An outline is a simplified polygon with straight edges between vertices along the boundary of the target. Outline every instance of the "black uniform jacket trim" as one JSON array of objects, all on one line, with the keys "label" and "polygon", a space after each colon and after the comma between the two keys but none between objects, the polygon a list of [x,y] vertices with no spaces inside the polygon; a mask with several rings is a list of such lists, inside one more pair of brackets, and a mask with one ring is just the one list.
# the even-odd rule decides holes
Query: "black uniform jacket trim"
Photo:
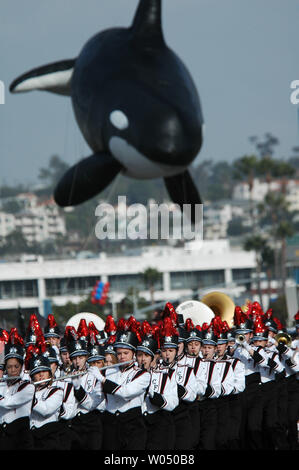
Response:
[{"label": "black uniform jacket trim", "polygon": [[122,386],[116,383],[107,379],[106,380],[103,384],[103,389],[104,393],[113,394]]},{"label": "black uniform jacket trim", "polygon": [[[81,385],[79,389],[74,389],[74,393],[75,397],[78,401],[80,403],[82,403],[86,397],[87,396],[86,392],[82,386]],[[63,400],[64,402],[67,400]]]}]

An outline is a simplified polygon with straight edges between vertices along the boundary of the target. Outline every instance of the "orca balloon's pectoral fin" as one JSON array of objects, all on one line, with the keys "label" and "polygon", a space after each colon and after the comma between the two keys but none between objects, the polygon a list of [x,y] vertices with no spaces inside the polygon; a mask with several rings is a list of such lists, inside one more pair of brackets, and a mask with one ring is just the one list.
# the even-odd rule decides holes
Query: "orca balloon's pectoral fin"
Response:
[{"label": "orca balloon's pectoral fin", "polygon": [[77,205],[82,203],[90,199],[107,187],[114,178],[122,169],[121,164],[109,154],[105,153],[97,153],[80,161],[68,170],[61,179],[55,188],[54,195],[55,202],[62,207]]},{"label": "orca balloon's pectoral fin", "polygon": [[42,90],[62,95],[70,96],[71,90],[71,80],[76,60],[74,59],[69,59],[45,65],[31,70],[21,75],[12,82],[10,86],[10,92],[15,93],[26,92],[34,90]]},{"label": "orca balloon's pectoral fin", "polygon": [[181,210],[183,210],[183,206],[187,204],[190,205],[191,213],[191,219],[192,223],[196,223],[195,209],[196,211],[196,205],[202,204],[201,198],[192,178],[188,170],[187,170],[179,174],[169,177],[164,178],[165,183],[168,193],[172,200],[174,202],[180,206]]}]

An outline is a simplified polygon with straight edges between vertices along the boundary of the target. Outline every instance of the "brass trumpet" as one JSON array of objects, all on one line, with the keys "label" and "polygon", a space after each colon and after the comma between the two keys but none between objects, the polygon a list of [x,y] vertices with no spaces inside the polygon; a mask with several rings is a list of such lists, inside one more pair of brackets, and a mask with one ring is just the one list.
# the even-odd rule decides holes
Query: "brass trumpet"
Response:
[{"label": "brass trumpet", "polygon": [[236,334],[235,337],[235,341],[236,343],[241,345],[242,344],[246,341],[246,338],[244,334],[240,333],[238,334]]},{"label": "brass trumpet", "polygon": [[276,334],[274,338],[277,343],[282,343],[286,346],[288,347],[291,345],[292,341],[292,339],[290,335],[284,332],[283,332]]}]

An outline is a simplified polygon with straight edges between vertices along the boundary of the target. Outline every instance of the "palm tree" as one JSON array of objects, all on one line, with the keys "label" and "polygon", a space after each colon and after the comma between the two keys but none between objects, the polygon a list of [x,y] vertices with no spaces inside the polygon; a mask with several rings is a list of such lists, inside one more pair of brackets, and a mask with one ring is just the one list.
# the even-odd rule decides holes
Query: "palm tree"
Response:
[{"label": "palm tree", "polygon": [[276,231],[277,238],[281,241],[281,272],[282,286],[281,284],[282,295],[286,294],[285,293],[285,288],[287,275],[286,264],[286,240],[288,237],[292,237],[294,234],[294,228],[292,224],[288,221],[286,220],[282,220],[279,224]]},{"label": "palm tree", "polygon": [[246,155],[236,160],[233,164],[234,166],[233,178],[242,181],[246,181],[249,187],[250,210],[250,214],[252,219],[253,225],[253,230],[255,233],[256,223],[252,195],[254,180],[257,172],[258,166],[258,158],[254,155]]},{"label": "palm tree", "polygon": [[149,267],[144,271],[140,274],[142,275],[145,286],[149,289],[150,293],[151,301],[152,306],[155,302],[154,301],[154,293],[155,285],[160,281],[162,277],[162,273],[160,273],[157,269]]},{"label": "palm tree", "polygon": [[270,304],[271,294],[271,288],[272,272],[273,268],[275,265],[275,258],[274,249],[267,244],[266,244],[262,250],[261,254],[262,260],[262,267],[265,269],[268,281],[268,301]]},{"label": "palm tree", "polygon": [[257,288],[261,306],[263,305],[262,298],[261,280],[262,264],[262,253],[265,247],[266,243],[265,239],[262,236],[258,235],[254,235],[251,237],[246,239],[244,243],[244,249],[247,251],[254,251],[255,253],[256,266],[257,280]]}]

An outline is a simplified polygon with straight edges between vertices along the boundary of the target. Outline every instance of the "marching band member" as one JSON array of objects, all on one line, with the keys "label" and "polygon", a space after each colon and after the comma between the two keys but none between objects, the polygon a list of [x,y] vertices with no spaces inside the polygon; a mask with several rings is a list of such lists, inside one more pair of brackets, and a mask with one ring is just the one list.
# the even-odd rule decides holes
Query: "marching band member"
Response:
[{"label": "marching band member", "polygon": [[[38,355],[34,350],[32,356],[28,347],[26,361],[29,361],[29,366],[30,376],[35,386],[35,392],[32,403],[32,407],[30,417],[30,427],[33,438],[35,450],[64,450],[64,445],[61,433],[61,428],[58,421],[59,419],[60,410],[63,399],[63,389],[52,383],[52,373],[50,363],[48,358],[39,353]],[[46,381],[43,383],[38,383],[41,381]]]},{"label": "marching band member", "polygon": [[229,353],[229,341],[231,338],[230,331],[223,331],[225,332],[220,332],[217,341],[217,361],[222,360],[228,360],[231,362],[233,375],[233,383],[234,387],[232,393],[227,397],[229,402],[229,411],[228,424],[226,429],[227,433],[227,449],[236,450],[240,448],[240,428],[242,413],[241,393],[245,390],[245,366],[239,359],[231,357]]},{"label": "marching band member", "polygon": [[[151,377],[148,392],[145,397],[144,414],[146,424],[148,432],[146,449],[150,450],[175,449],[176,430],[173,411],[179,404],[178,388],[174,368],[178,345],[178,335],[169,318],[165,318],[158,338],[157,336],[157,344],[152,344],[149,338],[145,337],[138,349],[143,350],[151,347],[153,351],[159,349],[161,350],[161,359],[150,370]],[[154,360],[154,353],[152,358]]]},{"label": "marching band member", "polygon": [[221,378],[214,358],[217,344],[217,336],[213,333],[212,325],[202,324],[202,352],[203,358],[200,364],[207,384],[205,393],[200,401],[200,449],[205,450],[216,450],[217,415],[216,399],[221,395]]},{"label": "marching band member", "polygon": [[65,336],[61,338],[59,348],[60,364],[59,369],[60,367],[60,376],[63,376],[71,372],[72,368],[72,364],[67,347],[66,340]]},{"label": "marching band member", "polygon": [[170,335],[171,331],[173,327],[173,334],[177,335],[176,348],[176,363],[174,364],[175,376],[177,383],[177,391],[179,399],[179,403],[172,413],[174,417],[175,431],[175,444],[174,448],[178,450],[191,449],[193,436],[192,431],[192,423],[188,405],[194,402],[197,396],[197,385],[195,376],[192,368],[185,364],[182,360],[178,362],[178,353],[181,356],[184,345],[184,338],[181,338],[179,332],[184,336],[184,329],[181,329],[183,325],[179,326],[178,316],[172,304],[167,302],[162,313],[164,332],[167,327]]},{"label": "marching band member", "polygon": [[195,399],[191,402],[188,403],[188,410],[191,422],[191,434],[189,437],[191,448],[196,448],[199,442],[200,434],[200,427],[199,400],[205,393],[207,385],[201,373],[199,373],[200,367],[199,368],[200,360],[199,353],[201,348],[202,336],[199,328],[194,328],[194,325],[191,319],[186,319],[185,329],[179,329],[180,333],[184,340],[186,347],[186,354],[178,360],[177,369],[179,370],[180,366],[184,366],[188,374],[190,373],[189,368],[192,368],[193,373],[190,377],[194,376],[195,380]]},{"label": "marching band member", "polygon": [[59,349],[61,337],[60,336],[60,330],[53,315],[51,313],[47,318],[47,323],[44,329],[44,337],[48,345],[54,348],[57,354],[58,357],[59,355]]},{"label": "marching band member", "polygon": [[94,375],[88,369],[88,365],[87,360],[89,356],[88,345],[87,339],[89,334],[86,322],[81,320],[76,333],[74,327],[67,327],[67,345],[71,361],[73,366],[73,370],[82,373],[79,377],[64,380],[71,380],[74,387],[74,393],[76,400],[76,405],[74,411],[74,416],[71,421],[71,428],[77,437],[70,448],[74,449],[82,449],[97,450],[101,449],[102,444],[101,425],[98,414],[93,412],[91,394],[96,384],[97,380]]},{"label": "marching band member", "polygon": [[269,332],[264,325],[260,316],[257,316],[254,325],[254,334],[252,340],[254,346],[259,353],[265,353],[268,355],[268,359],[266,363],[262,362],[258,367],[260,373],[261,381],[260,388],[261,392],[263,413],[262,422],[262,426],[263,448],[274,450],[279,444],[276,439],[277,425],[278,421],[277,404],[278,399],[277,394],[277,389],[275,379],[275,370],[279,373],[283,371],[283,365],[274,357],[278,356],[276,352],[267,352],[265,348],[268,341],[268,334]]},{"label": "marching band member", "polygon": [[250,448],[248,449],[258,450],[262,448],[262,402],[260,385],[261,379],[258,365],[262,363],[266,363],[267,359],[258,352],[256,347],[248,345],[253,335],[253,321],[243,312],[239,306],[235,306],[234,321],[236,326],[235,335],[237,345],[236,346],[233,357],[239,359],[245,365],[245,389],[242,395],[242,404],[243,408],[241,428],[241,445],[243,449]]},{"label": "marching band member", "polygon": [[30,427],[29,418],[34,391],[34,387],[29,381],[21,379],[22,370],[24,362],[24,341],[19,335],[16,328],[12,328],[9,337],[7,344],[5,346],[4,366],[6,373],[6,380],[0,383],[0,423],[1,428],[0,443],[0,450],[33,450],[33,441],[30,432]]},{"label": "marching band member", "polygon": [[216,368],[217,366],[221,380],[221,394],[215,402],[217,409],[217,427],[218,431],[216,435],[216,449],[223,450],[228,448],[228,443],[230,436],[230,396],[235,390],[235,378],[231,360],[225,357],[217,354],[218,349],[222,343],[227,344],[227,334],[229,330],[229,327],[226,321],[222,321],[219,316],[215,316],[212,321],[213,330],[217,337],[217,342],[215,352]]},{"label": "marching band member", "polygon": [[[280,341],[277,347],[279,353],[279,357],[285,369],[287,393],[288,400],[287,407],[287,434],[288,446],[290,450],[298,450],[298,432],[297,428],[298,414],[298,381],[296,377],[299,371],[299,361],[298,354],[296,358],[296,351],[292,349],[291,345],[288,345]],[[283,330],[278,330],[278,333],[283,333]]]},{"label": "marching band member", "polygon": [[105,450],[141,450],[145,448],[146,440],[146,430],[142,414],[142,406],[145,393],[150,383],[150,374],[145,370],[141,369],[135,365],[135,353],[138,342],[137,331],[131,316],[129,320],[120,319],[117,326],[117,337],[114,347],[117,351],[118,363],[130,362],[129,364],[115,368],[107,369],[104,377],[97,379],[102,381],[103,392],[106,394],[106,411],[104,419],[104,436],[103,445]]}]

